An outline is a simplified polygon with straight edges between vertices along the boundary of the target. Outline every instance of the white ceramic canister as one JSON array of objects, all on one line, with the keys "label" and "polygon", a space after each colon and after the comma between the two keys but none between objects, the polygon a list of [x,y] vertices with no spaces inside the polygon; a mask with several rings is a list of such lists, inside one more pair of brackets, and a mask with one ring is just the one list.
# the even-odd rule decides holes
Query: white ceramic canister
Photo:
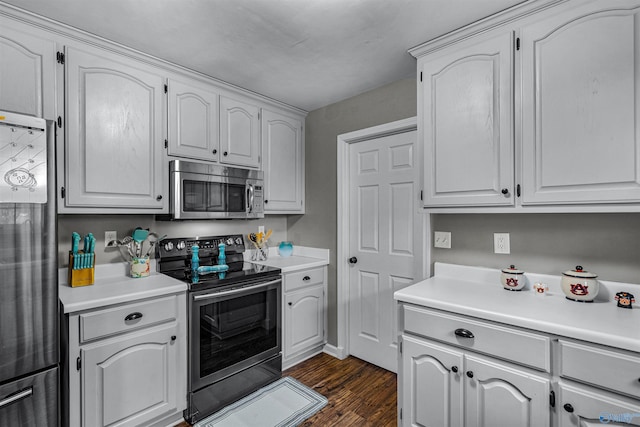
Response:
[{"label": "white ceramic canister", "polygon": [[501,270],[501,282],[503,287],[508,290],[515,291],[519,291],[525,286],[525,282],[524,271],[517,269],[514,265],[510,265],[510,267]]},{"label": "white ceramic canister", "polygon": [[561,284],[562,289],[568,299],[584,302],[592,302],[599,292],[599,284],[596,275],[587,271],[583,270],[582,266],[576,266],[575,270],[569,270],[564,272],[562,277]]}]

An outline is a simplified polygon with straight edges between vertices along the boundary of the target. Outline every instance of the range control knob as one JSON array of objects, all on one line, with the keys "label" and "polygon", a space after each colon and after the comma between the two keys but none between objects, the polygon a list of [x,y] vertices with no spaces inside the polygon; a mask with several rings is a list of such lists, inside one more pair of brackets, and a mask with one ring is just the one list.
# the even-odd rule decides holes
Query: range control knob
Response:
[{"label": "range control knob", "polygon": [[233,238],[230,237],[226,239],[226,245],[233,245],[234,241]]},{"label": "range control knob", "polygon": [[176,247],[178,250],[182,250],[185,249],[186,245],[187,244],[183,241],[179,241],[176,245]]},{"label": "range control knob", "polygon": [[170,241],[164,244],[164,250],[167,252],[171,252],[173,250],[174,246],[173,242],[170,242]]},{"label": "range control knob", "polygon": [[238,245],[242,245],[243,244],[243,240],[242,237],[236,237],[235,239],[235,243]]}]

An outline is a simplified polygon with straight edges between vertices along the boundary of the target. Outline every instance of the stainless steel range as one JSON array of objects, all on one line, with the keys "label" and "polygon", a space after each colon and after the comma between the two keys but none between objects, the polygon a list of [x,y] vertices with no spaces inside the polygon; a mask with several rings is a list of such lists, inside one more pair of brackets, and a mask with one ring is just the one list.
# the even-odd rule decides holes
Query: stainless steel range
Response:
[{"label": "stainless steel range", "polygon": [[[245,243],[242,235],[222,236],[166,239],[157,250],[158,271],[184,281],[189,285],[188,310],[189,352],[188,407],[184,414],[185,419],[193,424],[227,405],[280,378],[282,369],[281,354],[281,270],[244,261]],[[193,276],[191,265],[194,245],[197,249],[199,265],[203,267],[219,265],[218,257],[223,247],[227,259],[219,260],[229,266],[227,271]]]}]

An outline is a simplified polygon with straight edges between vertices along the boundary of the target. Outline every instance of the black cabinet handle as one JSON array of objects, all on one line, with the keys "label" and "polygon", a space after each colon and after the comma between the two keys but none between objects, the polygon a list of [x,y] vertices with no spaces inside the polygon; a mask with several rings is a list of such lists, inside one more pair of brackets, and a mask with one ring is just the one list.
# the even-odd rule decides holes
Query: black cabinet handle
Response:
[{"label": "black cabinet handle", "polygon": [[358,261],[356,257],[353,257],[349,258],[349,263],[354,264],[358,262],[356,261]]},{"label": "black cabinet handle", "polygon": [[158,195],[156,198],[157,202],[158,201],[162,200],[163,196],[162,195]]},{"label": "black cabinet handle", "polygon": [[461,328],[454,330],[455,335],[464,338],[474,338],[474,334],[471,331]]},{"label": "black cabinet handle", "polygon": [[291,306],[292,306],[292,302],[288,302],[288,305]]},{"label": "black cabinet handle", "polygon": [[555,392],[552,390],[550,393],[549,398],[549,402],[550,406],[555,408],[556,402],[555,396]]},{"label": "black cabinet handle", "polygon": [[228,153],[226,150],[224,153],[223,151],[223,156],[227,156],[228,154]]},{"label": "black cabinet handle", "polygon": [[572,405],[568,403],[564,405],[563,406],[563,407],[567,412],[572,413],[574,412],[574,409]]},{"label": "black cabinet handle", "polygon": [[473,378],[474,374],[473,371],[467,371],[466,373],[467,377],[472,378]]},{"label": "black cabinet handle", "polygon": [[303,279],[303,281],[309,281],[311,278],[308,276],[304,276]]},{"label": "black cabinet handle", "polygon": [[171,340],[172,342],[176,340],[177,338],[177,336],[173,335],[172,337],[171,335]]},{"label": "black cabinet handle", "polygon": [[507,188],[503,188],[501,191],[502,194],[504,195],[508,195],[509,191]]},{"label": "black cabinet handle", "polygon": [[217,149],[213,149],[212,152],[213,154],[217,154]]},{"label": "black cabinet handle", "polygon": [[264,204],[268,204],[268,200],[264,200]]},{"label": "black cabinet handle", "polygon": [[456,366],[452,366],[451,371],[455,373],[459,372],[458,371],[458,367]]},{"label": "black cabinet handle", "polygon": [[139,319],[143,317],[143,314],[139,312],[134,312],[126,316],[124,320],[126,321],[130,321]]}]

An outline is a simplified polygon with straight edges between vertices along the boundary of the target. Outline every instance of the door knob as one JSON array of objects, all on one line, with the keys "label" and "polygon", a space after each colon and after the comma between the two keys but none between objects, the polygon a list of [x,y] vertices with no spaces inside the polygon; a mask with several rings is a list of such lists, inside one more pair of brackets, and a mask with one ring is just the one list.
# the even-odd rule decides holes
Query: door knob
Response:
[{"label": "door knob", "polygon": [[356,261],[358,261],[356,257],[353,257],[349,258],[349,263],[354,264],[358,262]]}]

